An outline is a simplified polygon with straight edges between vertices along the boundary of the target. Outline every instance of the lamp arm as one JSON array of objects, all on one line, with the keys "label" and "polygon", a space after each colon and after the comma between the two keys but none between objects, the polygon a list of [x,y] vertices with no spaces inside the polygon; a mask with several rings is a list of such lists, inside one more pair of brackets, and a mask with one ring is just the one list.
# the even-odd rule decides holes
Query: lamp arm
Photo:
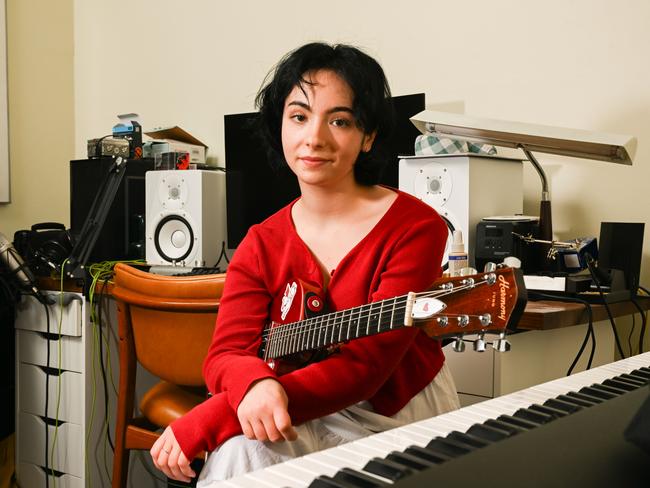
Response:
[{"label": "lamp arm", "polygon": [[550,194],[548,186],[548,182],[547,177],[543,169],[540,164],[533,155],[526,145],[522,144],[517,145],[526,155],[528,159],[534,167],[538,174],[541,180],[542,188],[542,201],[550,201]]}]

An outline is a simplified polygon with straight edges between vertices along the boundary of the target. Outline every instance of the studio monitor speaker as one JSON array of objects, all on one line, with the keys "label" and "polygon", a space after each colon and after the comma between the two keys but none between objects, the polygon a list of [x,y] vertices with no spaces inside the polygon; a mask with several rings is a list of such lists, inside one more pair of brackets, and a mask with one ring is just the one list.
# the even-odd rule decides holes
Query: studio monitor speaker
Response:
[{"label": "studio monitor speaker", "polygon": [[449,228],[449,233],[443,266],[450,251],[452,231],[458,229],[462,231],[468,254],[470,265],[474,265],[474,254],[476,235],[476,227],[482,218],[489,216],[522,214],[523,204],[523,166],[521,160],[494,156],[458,154],[447,154],[432,156],[416,156],[403,158],[399,162],[399,189],[415,196],[434,208],[445,220]]},{"label": "studio monitor speaker", "polygon": [[598,258],[598,267],[607,270],[617,269],[624,272],[626,289],[635,293],[639,285],[640,272],[643,249],[644,223],[606,222],[601,222]]},{"label": "studio monitor speaker", "polygon": [[223,172],[200,170],[171,170],[169,171],[151,171],[146,174],[146,260],[149,265],[176,265],[190,267],[215,266],[219,257],[225,237],[225,223],[223,207],[225,189]]}]

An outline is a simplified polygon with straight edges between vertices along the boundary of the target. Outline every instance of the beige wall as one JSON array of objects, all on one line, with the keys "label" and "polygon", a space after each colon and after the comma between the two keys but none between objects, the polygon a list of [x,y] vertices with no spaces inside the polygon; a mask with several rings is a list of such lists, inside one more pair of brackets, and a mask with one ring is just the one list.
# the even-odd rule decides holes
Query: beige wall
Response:
[{"label": "beige wall", "polygon": [[68,162],[74,150],[73,21],[73,0],[67,0],[7,0],[7,38],[9,132],[11,187],[11,204],[0,204],[0,231],[11,239],[15,231],[37,222],[56,221],[69,224],[69,193]]},{"label": "beige wall", "polygon": [[[650,4],[645,0],[582,0],[574,1],[469,0],[452,2],[405,0],[398,2],[332,0],[326,5],[293,0],[220,2],[212,0],[68,1],[8,0],[10,117],[13,203],[0,209],[1,232],[10,233],[33,222],[52,219],[68,223],[68,159],[84,156],[86,139],[109,133],[118,112],[140,112],[145,127],[178,124],[209,145],[211,159],[224,164],[223,114],[253,110],[253,98],[266,72],[285,52],[310,39],[359,44],[383,63],[395,95],[425,91],[429,107],[450,106],[477,116],[636,135],[640,139],[634,167],[537,155],[550,177],[556,235],[561,238],[598,234],[601,220],[647,221],[649,209],[650,153]],[[526,212],[537,213],[539,182],[533,170],[525,169]],[[650,234],[646,234],[644,283],[650,278]]]}]

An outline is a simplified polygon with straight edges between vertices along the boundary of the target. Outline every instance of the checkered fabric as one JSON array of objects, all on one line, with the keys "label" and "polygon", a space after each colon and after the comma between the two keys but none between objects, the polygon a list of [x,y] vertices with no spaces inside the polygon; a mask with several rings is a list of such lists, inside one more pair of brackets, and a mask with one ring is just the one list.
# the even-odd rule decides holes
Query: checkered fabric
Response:
[{"label": "checkered fabric", "polygon": [[425,134],[417,137],[415,143],[415,155],[422,155],[450,154],[459,153],[471,153],[491,155],[495,155],[497,152],[494,146],[487,144],[475,144],[470,142],[447,138],[438,137],[431,134]]}]

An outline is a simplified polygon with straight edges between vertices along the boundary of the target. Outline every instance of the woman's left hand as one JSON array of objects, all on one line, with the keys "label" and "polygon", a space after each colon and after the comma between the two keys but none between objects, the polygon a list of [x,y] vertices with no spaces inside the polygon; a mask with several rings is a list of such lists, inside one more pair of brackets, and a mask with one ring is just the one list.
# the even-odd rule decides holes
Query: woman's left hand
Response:
[{"label": "woman's left hand", "polygon": [[190,466],[190,462],[182,451],[180,445],[176,439],[172,429],[168,426],[154,444],[150,451],[154,465],[169,478],[180,481],[188,482],[197,475]]}]

